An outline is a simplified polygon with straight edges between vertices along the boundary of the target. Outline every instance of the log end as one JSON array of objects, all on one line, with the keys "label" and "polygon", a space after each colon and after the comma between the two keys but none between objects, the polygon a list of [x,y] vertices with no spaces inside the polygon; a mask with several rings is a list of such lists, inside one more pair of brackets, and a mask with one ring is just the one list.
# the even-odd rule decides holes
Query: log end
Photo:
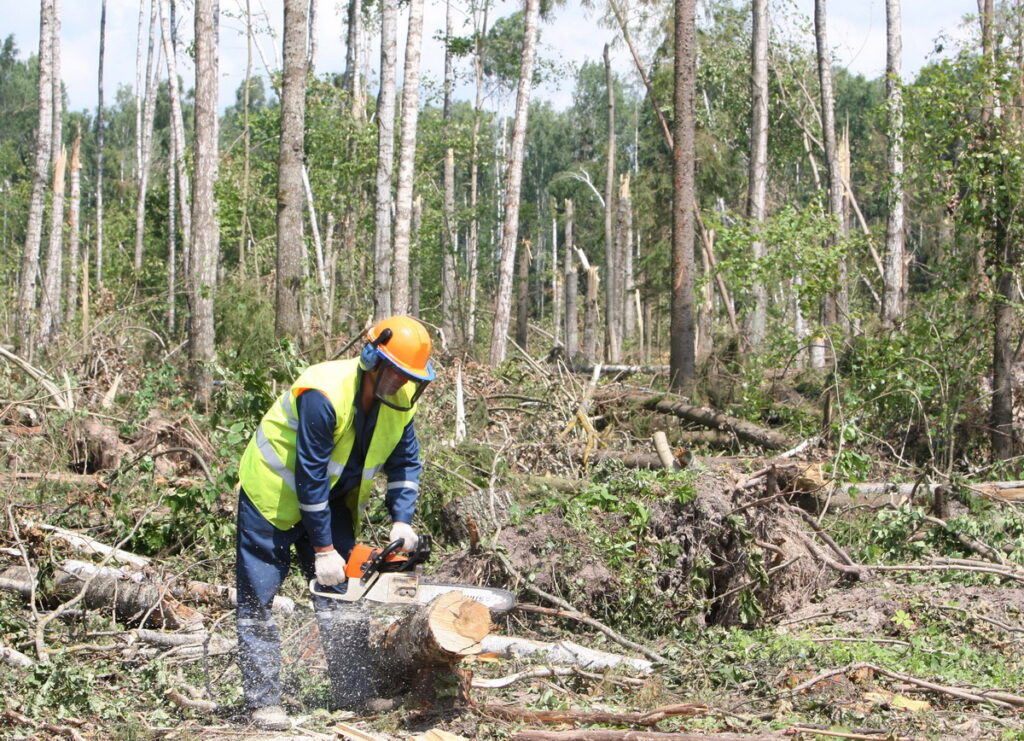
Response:
[{"label": "log end", "polygon": [[451,654],[464,656],[482,652],[481,641],[489,634],[491,623],[490,611],[486,606],[457,591],[441,594],[430,606],[428,618],[431,632],[438,646]]}]

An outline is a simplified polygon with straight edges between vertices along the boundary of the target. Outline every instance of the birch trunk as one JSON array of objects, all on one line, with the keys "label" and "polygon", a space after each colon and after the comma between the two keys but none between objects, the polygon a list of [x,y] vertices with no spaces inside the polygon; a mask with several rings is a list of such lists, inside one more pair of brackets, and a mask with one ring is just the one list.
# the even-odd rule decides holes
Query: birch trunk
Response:
[{"label": "birch trunk", "polygon": [[887,60],[886,81],[888,137],[887,167],[889,179],[887,198],[888,206],[886,229],[886,248],[882,321],[888,326],[893,326],[903,316],[905,301],[904,266],[903,142],[903,116],[901,72],[902,41],[900,0],[886,0],[887,36]]},{"label": "birch trunk", "polygon": [[467,311],[463,332],[468,348],[474,344],[477,307],[478,261],[479,245],[479,218],[477,211],[479,196],[479,135],[482,105],[483,71],[483,42],[487,29],[487,3],[481,11],[474,9],[474,20],[476,40],[473,59],[475,91],[470,167],[470,189],[469,208],[472,215],[470,222],[466,250],[467,290]]},{"label": "birch trunk", "polygon": [[[760,232],[766,217],[766,203],[769,111],[768,60],[768,48],[769,26],[767,0],[753,0],[752,6],[751,87],[752,108],[750,153],[747,204],[747,216],[756,235]],[[747,323],[748,338],[754,347],[759,347],[764,341],[767,323],[768,291],[763,282],[756,280],[753,289],[753,307]],[[752,256],[755,261],[761,261],[765,255],[765,244],[759,237],[752,244]]]},{"label": "birch trunk", "polygon": [[578,285],[578,274],[574,257],[573,225],[574,215],[574,207],[572,199],[566,199],[565,204],[564,248],[565,300],[565,343],[566,355],[570,362],[574,364],[574,358],[578,350],[578,307],[577,303]]},{"label": "birch trunk", "polygon": [[410,0],[402,95],[400,142],[396,199],[394,241],[394,259],[392,281],[392,312],[398,314],[409,314],[409,284],[413,187],[418,117],[418,85],[421,53],[424,4],[424,0]]},{"label": "birch trunk", "polygon": [[694,283],[695,123],[696,53],[695,0],[675,0],[674,21],[675,54],[674,63],[673,198],[672,248],[673,256],[673,285],[671,297],[670,366],[670,387],[676,390],[688,391],[696,380],[696,339]]},{"label": "birch trunk", "polygon": [[[838,232],[828,240],[833,245],[837,243],[840,235],[844,233],[843,214],[843,189],[835,127],[834,100],[831,71],[832,63],[831,50],[828,44],[826,26],[826,0],[815,0],[814,17],[821,105],[822,135],[828,178],[829,213]],[[845,321],[849,314],[845,292],[845,261],[840,259],[838,281],[839,287],[823,311],[822,320],[824,324],[832,324],[841,319]]]},{"label": "birch trunk", "polygon": [[603,51],[605,71],[607,102],[607,141],[606,178],[604,192],[604,236],[606,261],[605,278],[606,282],[605,335],[607,360],[612,363],[620,363],[622,354],[620,284],[621,278],[620,265],[613,225],[615,210],[615,167],[616,147],[615,124],[615,99],[608,44],[605,44]]},{"label": "birch trunk", "polygon": [[561,326],[564,319],[562,308],[564,296],[561,283],[558,265],[558,227],[557,218],[553,207],[551,223],[551,263],[552,319],[553,340],[556,346],[561,344]]},{"label": "birch trunk", "polygon": [[[191,228],[190,199],[190,184],[187,170],[186,151],[183,114],[181,104],[176,60],[177,56],[177,44],[172,32],[171,23],[171,7],[170,0],[160,0],[160,15],[162,46],[166,62],[168,77],[168,94],[171,112],[170,123],[170,148],[173,153],[171,165],[177,185],[176,199],[182,234],[181,251],[187,256],[190,251]],[[243,210],[247,199],[243,198]]]},{"label": "birch trunk", "polygon": [[633,336],[636,324],[633,306],[633,266],[632,253],[633,231],[633,215],[631,199],[631,176],[627,174],[620,177],[619,191],[617,203],[616,250],[620,267],[620,289],[618,293],[618,304],[620,315],[621,339],[625,341]]},{"label": "birch trunk", "polygon": [[[243,154],[242,197],[238,249],[238,258],[239,270],[242,275],[246,275],[247,249],[249,235],[251,231],[248,206],[251,176],[251,134],[250,119],[253,41],[253,31],[250,0],[246,0],[245,10],[246,28],[246,65],[243,86],[243,101],[242,126]],[[259,275],[254,263],[252,275]]]},{"label": "birch trunk", "polygon": [[78,274],[80,269],[81,249],[80,231],[81,199],[81,132],[78,128],[72,147],[70,166],[70,195],[68,229],[68,265],[65,295],[65,306],[64,323],[69,324],[74,321],[76,312],[78,288]]},{"label": "birch trunk", "polygon": [[[457,322],[455,314],[457,299],[456,257],[458,232],[455,217],[455,173],[454,148],[447,147],[443,168],[443,221],[441,233],[442,270],[441,281],[441,324],[447,339],[455,342]],[[454,29],[451,0],[446,0],[445,25],[444,87],[443,115],[445,137],[448,141],[452,141],[452,92],[454,84],[454,65],[450,45],[454,35]]]},{"label": "birch trunk", "polygon": [[500,257],[498,289],[495,304],[494,324],[489,359],[491,365],[496,366],[504,360],[506,349],[506,337],[511,317],[512,277],[518,234],[519,206],[529,102],[537,38],[537,27],[539,11],[539,0],[524,0],[525,25],[524,30],[524,44],[521,62],[513,130],[511,140],[506,184],[504,216],[499,253]]},{"label": "birch trunk", "polygon": [[[104,179],[104,155],[105,151],[104,140],[105,117],[104,112],[104,78],[106,15],[106,0],[101,0],[97,86],[98,101],[97,106],[96,128],[97,156],[96,165],[97,169],[96,182],[96,231],[95,266],[97,283],[102,285],[104,242],[104,201],[103,197]],[[83,289],[88,288],[83,284]]]},{"label": "birch trunk", "polygon": [[352,115],[358,120],[362,118],[364,108],[362,84],[359,71],[359,50],[362,31],[362,7],[361,0],[349,0],[347,13],[346,60],[344,79],[344,88],[348,91]]},{"label": "birch trunk", "polygon": [[146,205],[154,123],[157,82],[159,78],[158,64],[160,52],[156,48],[157,20],[157,6],[155,0],[150,1],[150,30],[146,66],[145,92],[143,110],[142,128],[136,133],[139,139],[138,150],[138,187],[136,203],[134,256],[133,263],[137,282],[142,268],[144,245]]},{"label": "birch trunk", "polygon": [[176,325],[177,261],[177,239],[176,235],[177,223],[176,215],[177,201],[174,161],[177,157],[176,144],[172,135],[169,142],[169,158],[167,172],[168,200],[168,243],[167,276],[168,293],[167,304],[167,326],[169,334],[173,336]]},{"label": "birch trunk", "polygon": [[392,282],[392,209],[394,204],[392,192],[392,176],[394,152],[395,101],[396,93],[397,0],[382,0],[380,68],[381,78],[377,110],[378,156],[376,179],[375,222],[375,248],[374,313],[375,319],[380,320],[392,314],[391,296]]},{"label": "birch trunk", "polygon": [[192,382],[198,409],[208,409],[212,391],[214,351],[214,321],[213,308],[218,259],[219,227],[214,190],[218,169],[218,149],[217,145],[218,123],[217,97],[218,69],[217,36],[219,5],[217,0],[195,0],[195,48],[196,70],[195,95],[195,147],[194,162],[195,186],[192,208],[192,254],[189,292],[190,300],[190,354]]},{"label": "birch trunk", "polygon": [[32,187],[19,281],[17,317],[18,326],[16,352],[30,360],[34,348],[36,309],[36,284],[39,274],[39,263],[45,202],[45,191],[52,149],[53,118],[52,101],[52,60],[54,0],[41,0],[38,69],[38,115],[35,136],[35,155],[32,173]]},{"label": "birch trunk", "polygon": [[301,340],[304,334],[300,308],[304,258],[303,223],[303,170],[307,24],[307,0],[287,0],[284,5],[283,67],[277,197],[276,315],[275,334],[278,339]]},{"label": "birch trunk", "polygon": [[52,120],[51,155],[55,161],[52,186],[50,229],[47,250],[39,319],[39,339],[43,345],[49,344],[58,330],[62,316],[60,303],[63,267],[64,200],[65,196],[66,152],[63,143],[63,93],[61,81],[61,39],[60,0],[53,0],[53,21],[51,25],[52,43],[52,61],[51,92]]},{"label": "birch trunk", "polygon": [[529,295],[529,274],[531,258],[531,249],[528,242],[518,250],[517,258],[516,295],[516,322],[515,341],[523,350],[527,349],[528,343]]}]

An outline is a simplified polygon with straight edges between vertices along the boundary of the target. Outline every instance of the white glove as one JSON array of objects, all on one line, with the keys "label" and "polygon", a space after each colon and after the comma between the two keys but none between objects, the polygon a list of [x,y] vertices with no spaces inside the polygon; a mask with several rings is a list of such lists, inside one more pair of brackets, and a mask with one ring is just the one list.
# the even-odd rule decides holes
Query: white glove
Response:
[{"label": "white glove", "polygon": [[324,586],[335,586],[345,581],[345,562],[337,551],[333,549],[325,552],[317,552],[315,555],[315,570],[317,581]]},{"label": "white glove", "polygon": [[410,551],[414,550],[418,543],[418,536],[409,524],[401,522],[394,522],[391,528],[389,538],[389,544],[400,539],[404,541],[401,550]]}]

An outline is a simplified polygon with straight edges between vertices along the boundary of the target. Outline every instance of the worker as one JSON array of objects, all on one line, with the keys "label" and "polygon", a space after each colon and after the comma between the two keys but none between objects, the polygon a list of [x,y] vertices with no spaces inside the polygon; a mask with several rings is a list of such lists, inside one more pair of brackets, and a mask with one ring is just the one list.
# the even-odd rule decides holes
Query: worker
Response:
[{"label": "worker", "polygon": [[[237,631],[244,700],[255,725],[267,730],[287,730],[291,724],[282,705],[280,676],[281,654],[279,633],[271,612],[272,601],[288,572],[294,546],[304,578],[343,591],[346,583],[344,565],[353,547],[378,471],[387,476],[385,503],[392,521],[388,543],[403,540],[402,550],[414,550],[418,541],[412,522],[422,466],[414,422],[417,400],[435,375],[430,358],[431,340],[423,324],[408,316],[392,316],[369,328],[359,358],[325,362],[308,367],[265,413],[240,460],[236,547]],[[368,656],[366,620],[350,603],[314,596],[314,603],[336,707],[358,710],[376,696]]]}]

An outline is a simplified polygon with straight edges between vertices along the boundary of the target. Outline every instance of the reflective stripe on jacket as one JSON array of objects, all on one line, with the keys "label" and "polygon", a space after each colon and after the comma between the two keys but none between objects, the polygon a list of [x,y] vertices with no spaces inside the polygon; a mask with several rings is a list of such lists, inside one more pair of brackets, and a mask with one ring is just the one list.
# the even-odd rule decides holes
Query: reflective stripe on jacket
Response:
[{"label": "reflective stripe on jacket", "polygon": [[[249,442],[240,462],[239,477],[241,485],[252,502],[266,519],[279,529],[286,530],[300,522],[301,517],[295,482],[297,414],[297,397],[306,390],[317,389],[330,400],[335,412],[334,446],[328,468],[332,488],[341,475],[354,445],[354,405],[358,400],[360,374],[357,358],[316,364],[307,368],[267,411]],[[373,477],[387,460],[401,438],[406,426],[415,414],[415,409],[403,413],[381,403],[364,463],[360,485],[348,495],[347,502],[358,537],[362,515],[373,488]]]}]

